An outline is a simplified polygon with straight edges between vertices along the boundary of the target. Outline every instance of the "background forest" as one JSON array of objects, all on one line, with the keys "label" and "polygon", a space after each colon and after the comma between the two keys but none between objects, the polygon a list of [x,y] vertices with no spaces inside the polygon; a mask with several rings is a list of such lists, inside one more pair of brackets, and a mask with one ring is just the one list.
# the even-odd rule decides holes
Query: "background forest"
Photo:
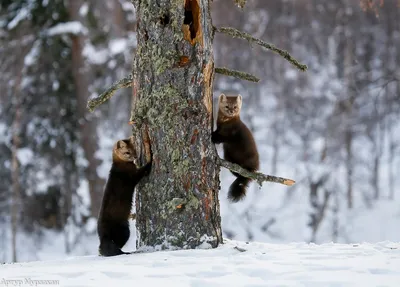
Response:
[{"label": "background forest", "polygon": [[[245,41],[216,33],[214,44],[216,66],[246,71],[263,79],[257,84],[216,75],[214,99],[222,92],[240,93],[243,97],[242,118],[254,133],[261,157],[261,169],[263,173],[287,177],[297,181],[293,188],[271,183],[260,187],[253,183],[245,200],[234,205],[226,200],[227,189],[234,178],[227,170],[222,169],[220,200],[224,237],[247,241],[281,242],[302,241],[320,243],[327,242],[400,241],[400,179],[396,176],[400,171],[400,4],[398,0],[386,0],[374,10],[365,11],[359,1],[301,0],[248,0],[244,11],[234,6],[232,0],[214,0],[212,5],[213,25],[238,28],[290,52],[310,69],[305,73],[297,70],[282,58],[257,46],[251,46]],[[85,108],[88,97],[97,95],[114,82],[130,73],[136,41],[134,8],[129,0],[0,0],[0,262],[36,260],[74,255],[97,254],[96,219],[111,162],[111,148],[116,140],[129,136],[131,132],[128,122],[130,115],[131,89],[124,89],[92,114]],[[126,250],[135,248],[135,237],[133,232]]]}]

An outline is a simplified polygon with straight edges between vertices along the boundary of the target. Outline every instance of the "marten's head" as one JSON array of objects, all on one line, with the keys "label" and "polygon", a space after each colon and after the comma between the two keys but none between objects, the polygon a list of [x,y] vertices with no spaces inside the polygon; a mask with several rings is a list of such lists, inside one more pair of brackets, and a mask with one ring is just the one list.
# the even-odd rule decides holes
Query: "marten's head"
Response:
[{"label": "marten's head", "polygon": [[113,161],[116,162],[133,162],[136,166],[137,156],[136,151],[133,142],[133,138],[131,137],[132,138],[120,140],[115,143],[113,149]]},{"label": "marten's head", "polygon": [[224,116],[229,117],[236,117],[240,115],[240,111],[242,106],[242,97],[240,94],[235,96],[226,96],[225,94],[221,94],[219,97],[219,110]]}]

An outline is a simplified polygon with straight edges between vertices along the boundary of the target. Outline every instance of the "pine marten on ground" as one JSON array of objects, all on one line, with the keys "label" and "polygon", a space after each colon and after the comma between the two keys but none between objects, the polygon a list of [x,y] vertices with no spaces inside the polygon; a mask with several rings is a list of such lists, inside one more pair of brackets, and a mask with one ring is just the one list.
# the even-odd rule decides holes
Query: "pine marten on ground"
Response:
[{"label": "pine marten on ground", "polygon": [[[235,163],[248,170],[253,172],[259,169],[259,156],[256,145],[252,133],[240,119],[240,113],[242,105],[242,99],[241,95],[233,96],[227,96],[222,93],[219,97],[217,124],[217,128],[212,134],[212,141],[216,144],[223,143],[224,156],[225,160]],[[252,181],[234,172],[231,173],[238,178],[230,186],[228,194],[228,198],[233,202],[237,202],[241,200],[245,197],[248,184]]]},{"label": "pine marten on ground", "polygon": [[112,158],[112,165],[106,185],[99,216],[97,229],[100,242],[99,249],[100,256],[112,256],[124,254],[130,254],[121,250],[128,240],[130,236],[129,224],[128,220],[130,216],[134,191],[135,187],[142,178],[150,173],[152,163],[150,162],[141,168],[137,168],[136,163],[137,157],[135,149],[131,138],[117,141],[113,147]]}]

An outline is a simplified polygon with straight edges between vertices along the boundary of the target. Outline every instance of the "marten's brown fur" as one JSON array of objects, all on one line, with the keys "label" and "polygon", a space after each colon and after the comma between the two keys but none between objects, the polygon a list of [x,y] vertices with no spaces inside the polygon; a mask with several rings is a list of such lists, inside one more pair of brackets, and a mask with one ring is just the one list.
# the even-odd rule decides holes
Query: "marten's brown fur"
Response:
[{"label": "marten's brown fur", "polygon": [[[252,133],[240,119],[240,114],[242,103],[242,99],[241,95],[233,96],[226,96],[222,93],[219,98],[217,125],[217,129],[212,134],[212,141],[217,144],[223,142],[224,158],[228,161],[237,164],[246,169],[253,172],[259,169],[259,156],[255,142]],[[237,202],[241,200],[245,197],[247,188],[251,180],[240,175],[234,172],[231,173],[237,177],[231,185],[229,189],[228,198],[233,202]]]},{"label": "marten's brown fur", "polygon": [[151,162],[140,168],[136,168],[136,161],[137,157],[135,149],[131,138],[117,141],[113,148],[112,161],[112,165],[106,185],[103,197],[102,204],[99,216],[97,229],[100,242],[99,251],[100,255],[105,256],[113,256],[127,253],[121,250],[128,240],[130,236],[129,224],[128,220],[130,215],[134,190],[135,186],[144,176],[149,174],[151,169]]}]

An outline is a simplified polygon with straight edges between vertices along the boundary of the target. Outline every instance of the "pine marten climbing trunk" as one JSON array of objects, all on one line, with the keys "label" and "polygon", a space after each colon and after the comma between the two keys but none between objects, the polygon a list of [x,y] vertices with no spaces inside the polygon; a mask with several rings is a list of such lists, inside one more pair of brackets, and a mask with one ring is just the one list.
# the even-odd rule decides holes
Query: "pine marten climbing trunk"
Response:
[{"label": "pine marten climbing trunk", "polygon": [[133,134],[136,138],[136,147],[142,155],[140,164],[144,164],[152,155],[153,163],[151,174],[138,185],[136,195],[136,225],[138,234],[137,249],[175,249],[203,247],[217,247],[222,239],[218,194],[219,188],[219,168],[216,164],[216,150],[211,141],[212,119],[212,98],[214,71],[212,40],[213,35],[209,5],[210,0],[168,0],[148,1],[132,0],[136,8],[138,22],[137,31],[138,44],[133,67],[133,105],[132,110]]}]

